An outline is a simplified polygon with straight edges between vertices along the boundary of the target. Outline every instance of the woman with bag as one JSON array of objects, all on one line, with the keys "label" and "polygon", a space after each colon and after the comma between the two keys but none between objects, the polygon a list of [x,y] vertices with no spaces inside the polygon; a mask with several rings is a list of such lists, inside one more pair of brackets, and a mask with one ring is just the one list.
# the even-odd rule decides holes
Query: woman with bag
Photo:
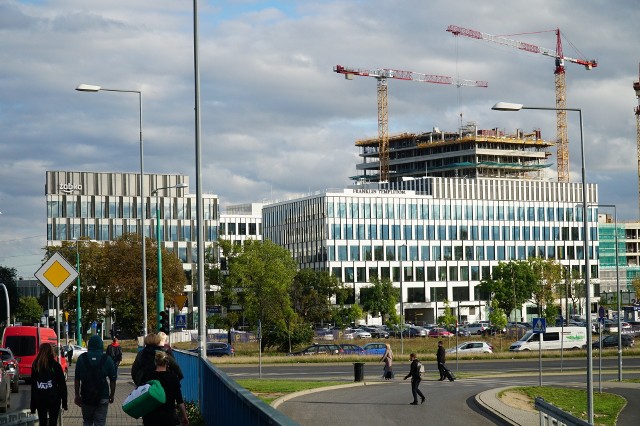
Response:
[{"label": "woman with bag", "polygon": [[383,377],[385,380],[389,380],[393,378],[394,374],[393,373],[392,365],[393,357],[393,353],[391,349],[390,344],[387,343],[385,352],[380,361],[384,363]]},{"label": "woman with bag", "polygon": [[32,365],[30,410],[32,414],[37,411],[40,426],[57,425],[61,405],[64,410],[68,410],[67,390],[64,373],[61,366],[55,359],[53,348],[50,343],[43,343],[40,347],[34,363]]},{"label": "woman with bag", "polygon": [[[173,426],[177,424],[183,426],[187,426],[189,423],[186,412],[186,408],[182,397],[180,382],[175,374],[167,370],[169,362],[169,355],[162,351],[155,352],[155,361],[156,369],[150,376],[150,380],[158,380],[163,387],[166,397],[166,401],[148,414],[142,417],[144,425]],[[176,418],[176,406],[180,414],[180,419]]]}]

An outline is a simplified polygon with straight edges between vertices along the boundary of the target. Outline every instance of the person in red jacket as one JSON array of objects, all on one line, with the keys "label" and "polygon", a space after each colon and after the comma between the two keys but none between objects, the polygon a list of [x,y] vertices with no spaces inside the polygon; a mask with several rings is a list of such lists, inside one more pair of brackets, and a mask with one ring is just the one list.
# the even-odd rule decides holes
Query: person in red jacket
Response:
[{"label": "person in red jacket", "polygon": [[110,343],[106,350],[106,354],[111,358],[114,364],[116,369],[116,374],[119,366],[122,360],[122,349],[118,341],[117,337],[113,337],[111,345]]}]

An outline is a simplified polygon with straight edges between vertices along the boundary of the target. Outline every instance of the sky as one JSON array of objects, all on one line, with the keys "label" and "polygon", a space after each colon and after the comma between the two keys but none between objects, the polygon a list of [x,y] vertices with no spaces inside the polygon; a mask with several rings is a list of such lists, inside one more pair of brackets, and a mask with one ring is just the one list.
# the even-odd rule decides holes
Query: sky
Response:
[{"label": "sky", "polygon": [[[219,195],[221,206],[288,198],[329,188],[349,186],[359,157],[354,141],[377,136],[376,80],[359,76],[350,81],[332,71],[335,65],[372,69],[385,68],[488,81],[488,88],[460,87],[395,80],[389,80],[389,134],[459,129],[460,125],[475,121],[480,129],[499,128],[507,132],[541,130],[543,139],[555,140],[555,112],[547,111],[495,112],[490,109],[498,100],[544,107],[555,107],[554,58],[446,33],[449,24],[555,49],[555,28],[561,29],[564,56],[598,60],[598,67],[588,71],[578,64],[566,63],[567,107],[583,109],[586,181],[598,184],[601,204],[616,204],[619,220],[638,220],[638,174],[635,107],[639,104],[632,87],[639,74],[640,7],[636,0],[533,0],[526,2],[479,0],[326,1],[199,0],[198,4],[203,192]],[[172,0],[102,1],[70,0],[0,0],[0,233],[0,265],[16,268],[20,277],[31,278],[41,264],[46,237],[45,171],[54,170],[109,172],[140,172],[137,94],[108,92],[84,93],[73,90],[81,83],[141,92],[145,173],[180,173],[190,176],[190,192],[195,194],[195,151],[193,2]],[[579,114],[568,112],[571,181],[581,182]],[[546,179],[555,178],[555,158],[549,170]]]}]

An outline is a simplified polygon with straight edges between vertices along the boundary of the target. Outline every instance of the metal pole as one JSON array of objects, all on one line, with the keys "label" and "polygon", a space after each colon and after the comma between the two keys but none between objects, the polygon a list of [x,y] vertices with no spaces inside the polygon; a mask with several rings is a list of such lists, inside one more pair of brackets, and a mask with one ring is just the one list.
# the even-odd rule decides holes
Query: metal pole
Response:
[{"label": "metal pole", "polygon": [[617,212],[615,205],[614,208],[614,218],[615,240],[616,274],[617,302],[618,331],[618,381],[621,382],[622,380],[622,341],[621,336],[622,331],[621,308],[621,293],[620,288],[619,269],[618,246]]},{"label": "metal pole", "polygon": [[[162,283],[162,259],[161,242],[162,244],[161,235],[161,227],[159,199],[159,189],[155,189],[156,201],[156,225],[157,247],[157,272],[158,276],[157,281],[158,281],[157,294],[157,319],[159,320],[161,312],[164,310],[164,301]],[[160,328],[160,323],[158,320],[158,331]]]},{"label": "metal pole", "polygon": [[400,253],[400,327],[401,349],[401,353],[403,356],[404,352],[403,336],[404,328],[404,313],[403,290],[403,272],[402,253]]},{"label": "metal pole", "polygon": [[138,91],[139,103],[139,139],[140,161],[140,187],[141,209],[141,228],[142,242],[141,246],[142,266],[143,302],[143,310],[144,314],[143,325],[144,335],[148,334],[148,312],[147,291],[146,268],[146,240],[145,229],[146,207],[146,200],[144,192],[144,167],[142,121],[142,108],[141,91]]},{"label": "metal pole", "polygon": [[3,288],[5,296],[6,306],[7,310],[5,327],[8,327],[10,324],[10,304],[9,300],[8,291],[5,285],[6,284],[0,283],[0,286]]},{"label": "metal pole", "polygon": [[76,269],[78,274],[77,277],[77,295],[76,318],[76,340],[78,346],[82,346],[82,342],[81,303],[81,289],[80,266],[79,244],[79,240],[76,240]]}]

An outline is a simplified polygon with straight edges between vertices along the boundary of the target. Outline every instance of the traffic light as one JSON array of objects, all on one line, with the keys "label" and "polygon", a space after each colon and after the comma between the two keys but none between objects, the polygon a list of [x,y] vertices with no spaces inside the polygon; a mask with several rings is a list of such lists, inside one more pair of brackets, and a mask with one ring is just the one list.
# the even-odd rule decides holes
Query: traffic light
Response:
[{"label": "traffic light", "polygon": [[102,322],[100,321],[98,321],[96,327],[96,333],[97,335],[101,335],[102,331]]},{"label": "traffic light", "polygon": [[159,331],[161,331],[167,334],[171,333],[170,332],[169,309],[164,309],[166,310],[160,312],[159,323]]}]

